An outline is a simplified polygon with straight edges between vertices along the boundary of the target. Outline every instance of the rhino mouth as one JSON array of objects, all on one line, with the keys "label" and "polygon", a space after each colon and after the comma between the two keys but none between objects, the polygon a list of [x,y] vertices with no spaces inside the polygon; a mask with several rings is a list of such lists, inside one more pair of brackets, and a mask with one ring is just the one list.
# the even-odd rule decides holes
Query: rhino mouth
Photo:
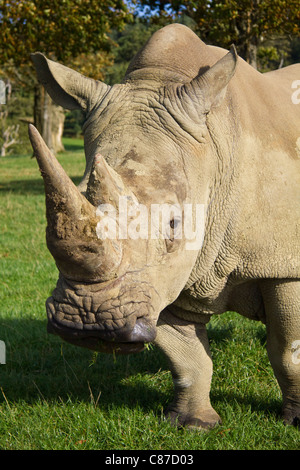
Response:
[{"label": "rhino mouth", "polygon": [[146,283],[126,282],[126,288],[122,279],[106,283],[81,284],[67,280],[61,275],[51,297],[47,299],[46,305],[48,320],[47,329],[49,333],[57,334],[64,340],[75,345],[102,352],[121,354],[127,354],[141,351],[145,348],[145,344],[154,341],[156,334],[156,328],[151,319],[153,312],[151,287]]}]

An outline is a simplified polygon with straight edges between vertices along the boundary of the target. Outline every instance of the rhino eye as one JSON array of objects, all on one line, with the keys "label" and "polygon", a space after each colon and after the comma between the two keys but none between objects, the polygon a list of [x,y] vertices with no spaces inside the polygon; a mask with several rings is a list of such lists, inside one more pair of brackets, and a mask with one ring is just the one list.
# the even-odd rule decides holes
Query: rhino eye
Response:
[{"label": "rhino eye", "polygon": [[181,225],[181,218],[171,218],[169,222],[169,228],[166,235],[165,240],[167,251],[167,252],[171,252],[176,251],[179,247],[181,239],[181,233],[180,229]]},{"label": "rhino eye", "polygon": [[172,230],[176,230],[176,229],[179,225],[180,221],[179,219],[171,219],[170,222],[170,227]]}]

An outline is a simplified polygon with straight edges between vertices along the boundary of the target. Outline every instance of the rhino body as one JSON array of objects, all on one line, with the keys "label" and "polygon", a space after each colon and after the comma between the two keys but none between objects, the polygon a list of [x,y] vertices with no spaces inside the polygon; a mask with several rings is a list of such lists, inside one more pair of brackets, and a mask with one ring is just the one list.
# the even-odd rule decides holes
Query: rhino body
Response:
[{"label": "rhino body", "polygon": [[[299,248],[300,219],[300,106],[292,102],[292,83],[300,77],[300,65],[295,65],[262,75],[237,56],[233,47],[230,52],[204,44],[188,27],[174,24],[157,31],[130,64],[122,84],[111,87],[83,76],[36,53],[32,56],[40,81],[56,103],[68,109],[83,109],[86,113],[84,132],[86,170],[80,185],[76,188],[44,143],[34,127],[30,125],[30,138],[45,181],[47,217],[47,244],[59,269],[59,279],[52,296],[47,300],[48,330],[77,345],[105,352],[128,353],[141,351],[147,342],[154,342],[168,357],[175,387],[175,398],[167,413],[171,420],[187,427],[210,428],[219,422],[220,418],[209,402],[212,366],[205,326],[212,315],[231,310],[266,324],[268,355],[283,394],[283,418],[286,423],[300,423],[300,361],[297,352],[300,342],[300,271]],[[188,250],[184,233],[176,236],[180,216],[170,216],[157,238],[99,237],[99,218],[105,207],[115,208],[119,223],[123,213],[118,205],[120,200],[127,202],[130,216],[139,203],[148,208],[162,204],[200,206],[205,208],[201,246]],[[161,236],[165,228],[168,236]]]}]

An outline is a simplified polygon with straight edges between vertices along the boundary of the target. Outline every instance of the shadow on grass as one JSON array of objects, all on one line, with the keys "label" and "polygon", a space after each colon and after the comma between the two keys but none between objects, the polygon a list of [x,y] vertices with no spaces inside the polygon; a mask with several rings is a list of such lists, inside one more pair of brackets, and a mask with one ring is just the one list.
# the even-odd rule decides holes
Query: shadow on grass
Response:
[{"label": "shadow on grass", "polygon": [[[40,179],[17,180],[13,181],[5,182],[0,181],[0,192],[1,194],[12,192],[16,194],[25,195],[40,195],[45,193],[44,188],[44,184],[42,178]],[[79,177],[71,177],[71,178],[75,185],[78,185],[83,177],[77,176]]]},{"label": "shadow on grass", "polygon": [[277,420],[281,420],[281,408],[282,404],[280,399],[273,399],[267,400],[260,397],[246,396],[242,396],[238,389],[238,383],[236,389],[229,392],[222,392],[222,394],[212,390],[211,394],[210,394],[212,406],[217,410],[224,402],[233,407],[237,405],[238,408],[244,409],[251,408],[251,412],[256,413],[262,413],[266,415],[273,415]]},{"label": "shadow on grass", "polygon": [[6,364],[0,364],[0,386],[5,394],[0,393],[0,403],[6,400],[12,404],[21,400],[29,404],[42,400],[49,402],[61,401],[66,402],[70,399],[89,403],[101,393],[101,409],[109,409],[112,405],[134,408],[138,403],[141,408],[148,410],[155,408],[155,404],[168,402],[170,395],[158,389],[153,380],[158,371],[165,368],[166,361],[159,350],[155,348],[134,355],[113,357],[107,354],[96,354],[92,351],[65,343],[58,337],[46,333],[46,321],[22,319],[18,320],[4,320],[0,319],[0,340],[4,341],[6,346]]},{"label": "shadow on grass", "polygon": [[78,152],[84,152],[84,140],[74,139],[76,140],[68,139],[64,139],[64,147],[66,152],[73,152],[71,153]]},{"label": "shadow on grass", "polygon": [[[46,321],[31,319],[20,319],[4,320],[0,319],[0,340],[4,341],[6,346],[6,365],[0,365],[0,386],[5,394],[0,392],[0,403],[7,400],[10,404],[21,401],[32,404],[42,400],[48,403],[55,402],[79,401],[89,403],[101,396],[101,410],[108,410],[113,406],[128,407],[133,409],[138,405],[147,412],[167,406],[174,394],[165,356],[156,348],[133,355],[115,357],[105,354],[96,354],[91,351],[65,343],[58,337],[48,334],[46,330]],[[240,396],[238,389],[229,392],[224,396],[213,390],[211,394],[212,402],[216,409],[225,401],[237,403],[241,406],[250,405],[252,411],[275,414],[277,417],[280,413],[280,403],[253,397]],[[224,338],[216,334],[213,340],[221,343]]]}]

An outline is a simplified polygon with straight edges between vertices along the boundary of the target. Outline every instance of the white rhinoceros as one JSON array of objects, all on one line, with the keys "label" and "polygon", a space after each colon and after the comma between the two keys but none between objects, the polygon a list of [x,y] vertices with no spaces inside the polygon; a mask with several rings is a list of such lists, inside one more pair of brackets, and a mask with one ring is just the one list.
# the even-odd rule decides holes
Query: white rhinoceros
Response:
[{"label": "white rhinoceros", "polygon": [[[55,102],[68,109],[83,109],[86,114],[84,133],[86,169],[81,183],[76,187],[50,152],[34,127],[30,125],[30,137],[45,183],[47,215],[47,245],[55,260],[60,273],[56,289],[47,301],[48,329],[71,343],[100,351],[126,353],[141,351],[145,342],[155,342],[169,358],[175,388],[175,399],[168,412],[170,420],[189,427],[209,428],[221,421],[209,399],[212,367],[205,325],[212,315],[230,310],[266,323],[268,354],[283,395],[283,418],[286,423],[298,424],[300,419],[300,281],[299,237],[300,232],[300,113],[295,86],[300,78],[300,65],[294,65],[265,74],[259,73],[237,56],[234,47],[229,51],[206,45],[186,26],[172,24],[156,32],[131,62],[122,83],[112,87],[84,76],[37,53],[32,56],[38,78]],[[171,208],[166,218],[161,208]]]}]

